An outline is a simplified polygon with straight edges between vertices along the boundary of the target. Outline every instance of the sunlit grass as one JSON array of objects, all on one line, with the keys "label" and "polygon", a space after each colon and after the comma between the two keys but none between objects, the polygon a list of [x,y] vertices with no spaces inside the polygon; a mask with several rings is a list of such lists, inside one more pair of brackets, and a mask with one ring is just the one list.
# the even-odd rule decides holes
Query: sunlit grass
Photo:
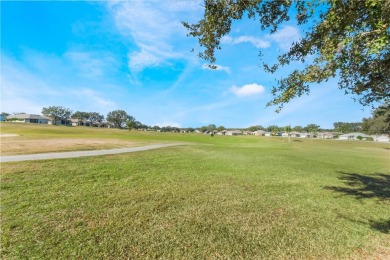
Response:
[{"label": "sunlit grass", "polygon": [[[342,259],[353,257],[366,259],[375,255],[378,248],[388,253],[390,210],[390,148],[388,144],[309,140],[288,143],[286,139],[258,137],[213,137],[200,135],[127,132],[106,129],[112,138],[161,141],[189,141],[190,145],[136,153],[95,157],[31,162],[3,163],[1,167],[1,180],[2,228],[1,243],[3,259],[35,258],[39,259],[84,258],[98,259],[102,258],[221,259]],[[63,131],[89,131],[71,128]],[[41,135],[38,129],[35,135]]]}]

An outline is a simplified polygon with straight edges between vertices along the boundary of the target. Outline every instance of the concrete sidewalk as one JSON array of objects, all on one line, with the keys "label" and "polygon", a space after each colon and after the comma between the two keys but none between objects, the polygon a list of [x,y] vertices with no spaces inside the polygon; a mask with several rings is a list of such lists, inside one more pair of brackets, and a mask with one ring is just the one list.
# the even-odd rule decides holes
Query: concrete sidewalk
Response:
[{"label": "concrete sidewalk", "polygon": [[157,144],[138,147],[126,148],[113,149],[105,150],[81,151],[68,152],[48,153],[21,155],[4,156],[0,156],[0,162],[14,162],[18,161],[39,160],[55,159],[70,158],[105,155],[125,153],[136,152],[168,147],[181,145],[185,145],[185,143],[174,143],[172,144]]}]

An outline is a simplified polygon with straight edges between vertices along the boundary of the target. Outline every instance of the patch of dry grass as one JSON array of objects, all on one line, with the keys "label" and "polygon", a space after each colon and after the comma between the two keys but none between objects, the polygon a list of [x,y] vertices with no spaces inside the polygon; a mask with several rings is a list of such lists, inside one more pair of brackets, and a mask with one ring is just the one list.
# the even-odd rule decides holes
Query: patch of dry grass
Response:
[{"label": "patch of dry grass", "polygon": [[56,152],[73,151],[96,150],[104,149],[125,148],[139,146],[143,143],[128,140],[110,139],[102,139],[94,138],[90,139],[82,138],[34,138],[17,136],[19,137],[2,137],[1,140],[0,147],[1,155],[17,155],[26,154],[45,153]]}]

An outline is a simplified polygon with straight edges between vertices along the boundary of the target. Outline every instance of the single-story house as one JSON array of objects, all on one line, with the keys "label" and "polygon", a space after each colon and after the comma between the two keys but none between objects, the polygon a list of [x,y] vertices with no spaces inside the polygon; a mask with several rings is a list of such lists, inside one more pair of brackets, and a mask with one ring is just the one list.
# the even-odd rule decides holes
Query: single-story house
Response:
[{"label": "single-story house", "polygon": [[302,138],[310,138],[311,137],[310,133],[303,132],[299,134],[299,137]]},{"label": "single-story house", "polygon": [[31,123],[46,124],[50,121],[50,117],[49,119],[48,117],[34,114],[17,114],[13,115],[7,116],[7,120],[14,121],[12,122],[27,123]]},{"label": "single-story house", "polygon": [[5,116],[0,114],[0,121],[5,121],[6,117]]},{"label": "single-story house", "polygon": [[262,130],[258,130],[251,133],[253,135],[260,136],[264,136],[266,132],[267,131]]},{"label": "single-story house", "polygon": [[235,130],[231,131],[226,131],[225,135],[233,136],[234,135],[242,135],[242,132],[239,130]]},{"label": "single-story house", "polygon": [[291,132],[290,135],[292,137],[300,137],[300,133],[298,132]]},{"label": "single-story house", "polygon": [[289,133],[287,132],[282,132],[281,135],[283,137],[288,137],[289,135]]},{"label": "single-story house", "polygon": [[390,142],[390,138],[389,135],[381,135],[379,136],[375,136],[374,139],[375,141],[382,142]]},{"label": "single-story house", "polygon": [[223,131],[217,132],[217,135],[225,135],[227,131],[225,130],[221,130]]},{"label": "single-story house", "polygon": [[270,132],[266,132],[265,131],[264,136],[272,136],[272,133]]},{"label": "single-story house", "polygon": [[339,140],[358,140],[360,139],[359,136],[361,137],[361,140],[363,140],[367,138],[368,136],[369,138],[369,136],[363,133],[349,133],[347,134],[341,135],[339,136]]},{"label": "single-story house", "polygon": [[91,122],[89,120],[85,120],[87,121],[72,118],[71,120],[70,118],[71,125],[74,126],[91,126]]},{"label": "single-story house", "polygon": [[[58,125],[65,125],[72,126],[72,121],[70,119],[61,118],[57,119],[57,120],[55,124]],[[54,124],[53,120],[54,119],[50,118],[49,117],[48,124]]]},{"label": "single-story house", "polygon": [[331,132],[322,132],[317,134],[317,138],[324,139],[334,139],[337,135],[337,133]]}]

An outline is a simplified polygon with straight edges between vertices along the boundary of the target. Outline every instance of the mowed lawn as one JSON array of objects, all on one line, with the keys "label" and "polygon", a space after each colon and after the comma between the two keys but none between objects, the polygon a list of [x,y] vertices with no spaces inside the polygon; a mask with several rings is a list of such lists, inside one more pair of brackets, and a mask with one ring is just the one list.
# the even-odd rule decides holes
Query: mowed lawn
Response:
[{"label": "mowed lawn", "polygon": [[[51,137],[106,138],[144,142],[159,142],[188,141],[189,145],[135,153],[106,156],[8,163],[1,163],[1,259],[64,259],[68,258],[109,259],[336,259],[390,259],[390,145],[382,143],[323,140],[293,139],[246,136],[210,136],[191,134],[129,132],[113,129],[96,129],[47,126],[22,126],[16,132],[26,138],[40,138],[48,133]],[[15,133],[14,125],[1,124],[2,133]]]}]

